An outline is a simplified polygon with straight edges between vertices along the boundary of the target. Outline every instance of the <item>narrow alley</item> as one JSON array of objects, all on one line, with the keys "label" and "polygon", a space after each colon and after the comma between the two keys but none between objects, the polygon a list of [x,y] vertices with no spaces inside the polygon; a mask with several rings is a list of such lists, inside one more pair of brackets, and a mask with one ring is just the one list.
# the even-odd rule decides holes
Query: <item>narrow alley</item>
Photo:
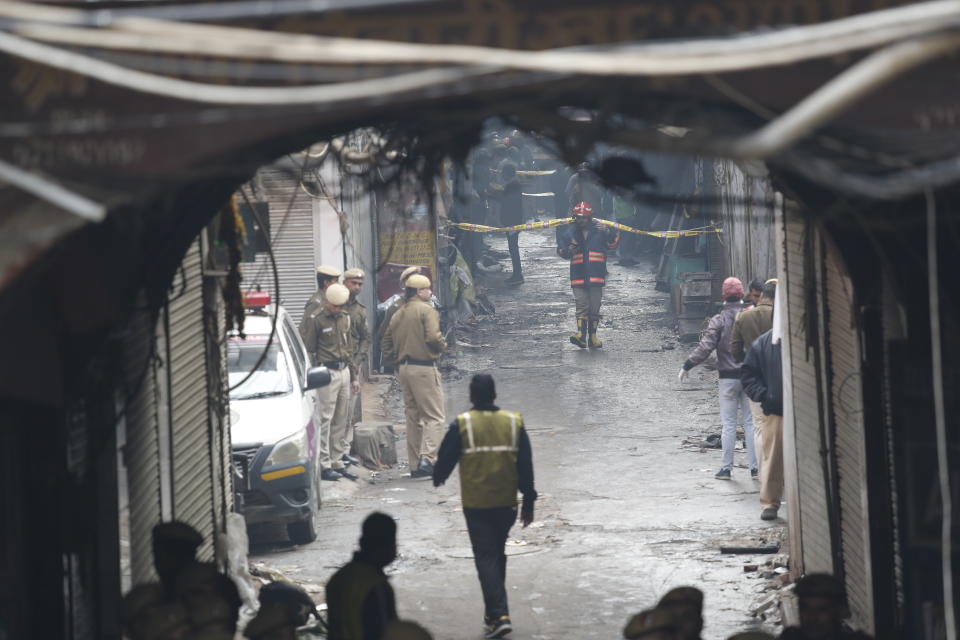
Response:
[{"label": "narrow alley", "polygon": [[[677,344],[665,294],[655,290],[651,263],[628,268],[611,263],[601,328],[603,350],[579,350],[566,339],[575,323],[566,262],[556,257],[553,231],[521,233],[526,284],[506,288],[499,273],[485,279],[497,315],[483,317],[443,362],[448,419],[469,408],[467,388],[471,374],[488,371],[496,379],[499,406],[523,413],[533,447],[538,499],[534,523],[529,529],[513,528],[508,546],[508,586],[516,639],[616,638],[629,615],[654,604],[669,588],[690,583],[706,592],[704,639],[720,638],[758,624],[747,611],[767,581],[744,571],[744,564],[763,562],[765,555],[721,555],[720,546],[762,546],[779,543],[785,522],[761,522],[758,489],[738,453],[732,482],[714,480],[721,451],[698,447],[706,435],[720,432],[715,373],[699,366],[685,385],[678,384],[676,372],[691,346]],[[427,479],[411,479],[403,461],[399,467],[371,476],[366,472],[358,483],[325,483],[321,537],[313,544],[292,549],[283,537],[255,536],[250,562],[263,563],[298,582],[320,585],[354,552],[362,520],[375,509],[396,517],[400,558],[389,568],[401,617],[419,621],[441,639],[481,638],[482,601],[462,513],[456,473],[438,490]],[[386,419],[402,427],[403,411],[398,387],[386,378],[380,385]],[[506,246],[499,233],[487,240],[497,250]],[[396,447],[402,461],[407,450],[401,438]]]}]

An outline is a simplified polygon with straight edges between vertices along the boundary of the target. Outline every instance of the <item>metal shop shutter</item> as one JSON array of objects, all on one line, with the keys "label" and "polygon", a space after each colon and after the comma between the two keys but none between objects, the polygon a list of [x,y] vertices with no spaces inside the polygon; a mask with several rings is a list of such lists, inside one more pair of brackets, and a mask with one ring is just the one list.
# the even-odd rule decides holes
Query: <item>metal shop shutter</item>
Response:
[{"label": "metal shop shutter", "polygon": [[[317,289],[314,238],[314,215],[313,199],[304,189],[312,189],[315,194],[317,186],[312,182],[302,186],[297,179],[278,169],[261,169],[260,176],[265,198],[269,204],[270,214],[271,240],[280,281],[280,302],[287,310],[295,324],[299,324],[305,304]],[[244,263],[243,290],[252,290],[255,282],[275,297],[273,272],[268,253],[258,253],[255,263]]]},{"label": "metal shop shutter", "polygon": [[159,452],[156,372],[152,356],[156,341],[153,313],[139,312],[132,318],[124,344],[125,362],[125,378],[129,387],[125,392],[129,395],[125,409],[126,432],[125,459],[127,473],[130,526],[130,556],[132,585],[156,580],[152,555],[152,527],[162,520],[161,486]]},{"label": "metal shop shutter", "polygon": [[173,468],[173,510],[175,519],[191,525],[204,536],[204,544],[197,554],[201,560],[213,559],[213,541],[215,526],[215,511],[208,409],[208,388],[203,316],[201,252],[198,240],[191,245],[182,262],[183,278],[178,274],[169,294],[168,309],[168,368],[170,380]]},{"label": "metal shop shutter", "polygon": [[816,360],[813,351],[820,346],[814,343],[808,348],[807,323],[812,314],[818,314],[818,308],[808,309],[807,287],[818,287],[817,281],[807,282],[807,260],[817,261],[816,230],[795,213],[788,213],[785,228],[786,267],[788,272],[787,301],[790,311],[789,325],[792,367],[791,375],[794,413],[800,519],[800,536],[804,572],[833,572],[832,550],[826,486],[820,452],[821,400],[818,393]]},{"label": "metal shop shutter", "polygon": [[852,616],[860,628],[873,634],[872,580],[869,566],[870,550],[868,510],[866,502],[866,473],[859,340],[855,314],[853,285],[847,276],[842,257],[832,243],[827,243],[826,259],[828,349],[831,378],[831,409],[835,440],[833,446],[837,460],[837,470],[839,487],[843,566],[847,593]]}]

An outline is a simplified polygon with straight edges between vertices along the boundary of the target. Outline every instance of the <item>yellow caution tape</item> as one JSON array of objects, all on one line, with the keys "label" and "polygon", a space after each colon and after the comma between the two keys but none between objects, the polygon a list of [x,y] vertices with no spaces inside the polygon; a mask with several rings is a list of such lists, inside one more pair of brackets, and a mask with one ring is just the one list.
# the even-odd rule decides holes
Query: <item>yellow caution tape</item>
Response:
[{"label": "yellow caution tape", "polygon": [[530,177],[543,176],[547,176],[552,175],[556,173],[555,169],[551,170],[519,170],[515,173],[519,176],[526,176]]},{"label": "yellow caution tape", "polygon": [[[633,228],[623,224],[602,219],[593,218],[598,224],[624,232],[650,236],[665,239],[670,239],[686,237],[692,237],[712,233],[721,233],[722,229],[715,226],[708,226],[691,229],[660,231],[647,231]],[[572,223],[574,218],[562,218],[505,227],[494,227],[470,223],[448,222],[448,226],[468,231],[480,233],[501,232],[531,230],[547,229]]]},{"label": "yellow caution tape", "polygon": [[563,218],[534,222],[506,227],[494,227],[483,225],[469,223],[447,222],[448,226],[470,231],[481,233],[547,229],[564,225],[573,222],[573,218]]},{"label": "yellow caution tape", "polygon": [[639,230],[616,222],[608,221],[603,219],[595,218],[595,220],[598,224],[626,232],[667,239],[686,237],[692,237],[710,233],[721,233],[722,230],[718,227],[712,226],[701,227],[692,229],[659,231],[651,231]]}]

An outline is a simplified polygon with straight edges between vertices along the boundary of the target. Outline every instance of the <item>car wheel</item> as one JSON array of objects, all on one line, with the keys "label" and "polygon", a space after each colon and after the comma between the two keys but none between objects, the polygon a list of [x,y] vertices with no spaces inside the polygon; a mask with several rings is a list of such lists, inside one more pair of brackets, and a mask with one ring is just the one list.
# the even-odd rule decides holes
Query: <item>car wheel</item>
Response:
[{"label": "car wheel", "polygon": [[308,544],[316,540],[317,536],[316,522],[319,516],[320,501],[319,486],[319,476],[317,476],[317,486],[312,493],[310,505],[310,512],[307,518],[298,522],[288,523],[287,528],[288,536],[291,541],[298,545]]}]

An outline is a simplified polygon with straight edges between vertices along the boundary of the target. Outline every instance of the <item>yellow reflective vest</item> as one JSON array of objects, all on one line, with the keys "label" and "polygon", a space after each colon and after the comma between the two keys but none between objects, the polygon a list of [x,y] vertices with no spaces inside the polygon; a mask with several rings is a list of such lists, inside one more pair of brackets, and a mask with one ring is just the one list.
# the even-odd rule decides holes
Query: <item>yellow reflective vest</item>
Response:
[{"label": "yellow reflective vest", "polygon": [[520,433],[523,428],[522,416],[518,413],[501,410],[495,411],[484,411],[472,410],[457,417],[462,448],[459,467],[463,508],[517,507],[518,482],[517,462]]},{"label": "yellow reflective vest", "polygon": [[326,599],[328,607],[329,640],[364,640],[363,618],[363,608],[364,602],[373,589],[387,582],[386,576],[374,566],[361,561],[353,560],[344,566],[335,573],[326,586]]}]

